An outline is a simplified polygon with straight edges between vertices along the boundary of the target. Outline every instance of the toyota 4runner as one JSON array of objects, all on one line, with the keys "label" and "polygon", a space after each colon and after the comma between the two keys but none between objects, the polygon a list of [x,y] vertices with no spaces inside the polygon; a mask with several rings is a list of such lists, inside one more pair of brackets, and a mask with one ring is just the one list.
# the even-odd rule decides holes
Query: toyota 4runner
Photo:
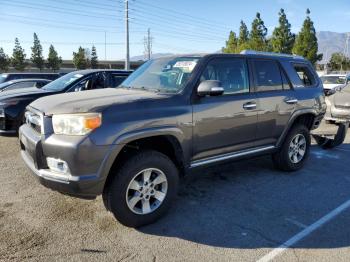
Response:
[{"label": "toyota 4runner", "polygon": [[175,56],[151,60],[144,64],[122,83],[121,87],[55,95],[38,99],[27,107],[26,120],[19,133],[22,159],[44,186],[68,195],[90,199],[102,194],[106,208],[113,213],[116,219],[126,226],[136,227],[154,222],[168,210],[177,192],[179,177],[192,169],[205,167],[212,164],[271,153],[275,167],[287,171],[295,171],[303,166],[308,156],[310,145],[310,130],[317,128],[325,113],[326,107],[322,84],[310,63],[301,57],[277,54],[246,51],[238,55],[222,54]]}]

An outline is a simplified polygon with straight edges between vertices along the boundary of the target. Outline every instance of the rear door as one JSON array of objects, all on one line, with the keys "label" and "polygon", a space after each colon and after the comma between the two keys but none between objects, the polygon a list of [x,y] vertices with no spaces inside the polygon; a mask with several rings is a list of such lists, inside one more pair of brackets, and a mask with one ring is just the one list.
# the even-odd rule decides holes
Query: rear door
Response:
[{"label": "rear door", "polygon": [[253,75],[256,95],[258,115],[257,134],[256,146],[269,145],[274,145],[282,133],[291,115],[295,109],[298,101],[295,92],[291,86],[285,72],[277,60],[269,59],[250,59],[250,65]]}]

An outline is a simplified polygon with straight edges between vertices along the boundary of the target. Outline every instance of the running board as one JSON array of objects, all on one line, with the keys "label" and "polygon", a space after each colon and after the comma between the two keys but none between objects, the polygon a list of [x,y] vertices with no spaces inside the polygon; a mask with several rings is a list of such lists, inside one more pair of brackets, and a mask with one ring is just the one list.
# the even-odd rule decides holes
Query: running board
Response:
[{"label": "running board", "polygon": [[258,148],[245,150],[232,153],[229,153],[216,156],[198,160],[191,162],[190,168],[193,168],[210,164],[226,160],[233,159],[250,155],[272,150],[277,148],[274,146],[265,146],[267,147],[262,147]]}]

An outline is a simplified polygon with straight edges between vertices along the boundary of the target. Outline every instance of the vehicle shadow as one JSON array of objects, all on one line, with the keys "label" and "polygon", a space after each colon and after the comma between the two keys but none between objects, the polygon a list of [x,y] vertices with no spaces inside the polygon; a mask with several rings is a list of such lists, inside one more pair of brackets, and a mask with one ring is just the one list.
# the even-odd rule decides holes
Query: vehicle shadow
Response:
[{"label": "vehicle shadow", "polygon": [[[344,159],[350,159],[350,144],[343,144],[339,149],[329,150],[324,150],[313,144],[309,160],[303,169],[297,172],[286,173],[275,170],[269,156],[261,157],[232,163],[197,171],[184,179],[180,189],[178,197],[168,215],[151,225],[137,229],[146,234],[177,238],[205,245],[228,248],[249,248],[276,247],[304,229],[350,198],[349,186],[350,181],[346,174],[349,174],[350,166],[345,163]],[[298,244],[306,248],[328,248],[344,246],[350,246],[350,238],[345,237],[331,243],[314,241]],[[350,221],[348,225],[341,225],[340,229],[350,226]]]}]

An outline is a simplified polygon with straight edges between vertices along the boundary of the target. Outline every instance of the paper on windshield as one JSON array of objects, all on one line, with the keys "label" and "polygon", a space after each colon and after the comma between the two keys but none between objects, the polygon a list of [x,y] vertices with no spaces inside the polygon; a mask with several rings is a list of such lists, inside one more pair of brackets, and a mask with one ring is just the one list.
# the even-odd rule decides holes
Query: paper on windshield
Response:
[{"label": "paper on windshield", "polygon": [[182,71],[190,73],[192,72],[197,63],[196,61],[178,61],[178,63],[177,61],[173,67],[174,68],[178,68],[182,69]]}]

